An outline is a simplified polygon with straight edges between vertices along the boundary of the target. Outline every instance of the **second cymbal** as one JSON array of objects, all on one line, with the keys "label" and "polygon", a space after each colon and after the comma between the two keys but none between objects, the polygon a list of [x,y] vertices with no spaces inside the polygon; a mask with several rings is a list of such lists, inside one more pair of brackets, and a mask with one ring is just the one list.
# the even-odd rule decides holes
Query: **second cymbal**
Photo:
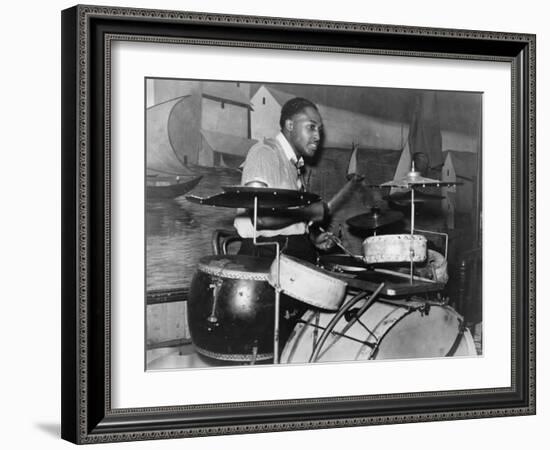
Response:
[{"label": "second cymbal", "polygon": [[[399,206],[410,206],[412,202],[412,198],[410,190],[403,192],[399,192],[385,197],[386,200]],[[414,204],[423,204],[435,201],[441,201],[444,197],[437,194],[426,193],[428,192],[415,191],[414,196]]]},{"label": "second cymbal", "polygon": [[404,215],[398,211],[386,211],[382,212],[379,208],[373,208],[371,212],[358,215],[347,219],[346,222],[349,226],[356,229],[369,231],[370,230],[375,230],[384,226],[392,224],[403,219]]}]

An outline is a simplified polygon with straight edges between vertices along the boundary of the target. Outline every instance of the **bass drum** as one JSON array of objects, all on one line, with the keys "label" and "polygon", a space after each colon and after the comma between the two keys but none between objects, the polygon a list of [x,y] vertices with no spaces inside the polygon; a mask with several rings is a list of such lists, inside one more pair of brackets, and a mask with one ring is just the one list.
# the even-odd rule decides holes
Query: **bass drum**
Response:
[{"label": "bass drum", "polygon": [[274,296],[274,290],[268,283],[271,264],[271,259],[239,255],[218,255],[201,258],[191,284],[188,302],[188,320],[192,342],[198,352],[205,356],[219,360],[240,362],[269,360],[273,358]]},{"label": "bass drum", "polygon": [[451,307],[434,303],[410,301],[405,304],[394,302],[376,301],[358,318],[357,313],[367,300],[362,300],[348,310],[336,324],[321,348],[315,348],[322,334],[336,314],[311,310],[307,311],[295,328],[282,352],[281,363],[307,363],[316,351],[317,356],[314,362],[336,362],[360,360],[430,358],[450,356],[473,356],[477,354],[471,334],[463,325],[462,317]]}]

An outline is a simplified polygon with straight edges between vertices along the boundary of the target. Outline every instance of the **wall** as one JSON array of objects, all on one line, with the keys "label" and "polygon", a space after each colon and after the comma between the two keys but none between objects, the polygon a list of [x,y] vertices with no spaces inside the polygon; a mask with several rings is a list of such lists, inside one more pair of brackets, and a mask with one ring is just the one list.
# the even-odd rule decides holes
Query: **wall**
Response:
[{"label": "wall", "polygon": [[[3,90],[3,151],[8,157],[3,162],[0,189],[3,207],[2,240],[3,321],[0,330],[3,344],[0,392],[3,428],[0,439],[3,448],[73,449],[73,445],[59,440],[60,366],[60,181],[60,10],[73,5],[72,1],[55,0],[51,2],[8,2],[3,9],[4,24],[0,30],[4,65],[0,74]],[[550,34],[542,3],[534,0],[487,2],[468,0],[442,5],[435,1],[408,1],[358,3],[351,0],[340,0],[336,9],[333,3],[284,1],[269,2],[202,0],[97,0],[106,5],[134,6],[203,11],[444,27],[538,33],[537,85],[539,200],[538,210],[539,284],[538,316],[542,319],[550,317],[549,288],[543,281],[544,274],[550,273],[550,264],[541,250],[550,246],[548,235],[549,205],[545,195],[548,191],[546,170],[550,165],[550,139],[548,134],[550,91],[546,81],[550,76],[549,58]],[[548,376],[549,353],[545,344],[550,341],[549,327],[540,326],[537,331],[540,350],[537,364],[539,376],[537,416],[346,429],[339,429],[191,439],[186,441],[140,442],[97,447],[113,449],[208,449],[212,448],[247,449],[315,448],[320,449],[367,447],[421,449],[508,448],[542,448],[550,421]],[[33,106],[29,122],[29,104]]]}]

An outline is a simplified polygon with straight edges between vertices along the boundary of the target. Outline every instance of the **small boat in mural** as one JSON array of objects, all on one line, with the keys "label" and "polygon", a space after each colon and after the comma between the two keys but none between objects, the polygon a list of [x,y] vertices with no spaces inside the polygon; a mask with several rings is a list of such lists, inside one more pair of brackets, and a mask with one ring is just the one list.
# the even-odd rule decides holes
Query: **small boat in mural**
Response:
[{"label": "small boat in mural", "polygon": [[203,176],[194,176],[194,177],[174,175],[165,175],[147,174],[146,193],[147,199],[162,199],[175,198],[187,193],[197,186]]}]

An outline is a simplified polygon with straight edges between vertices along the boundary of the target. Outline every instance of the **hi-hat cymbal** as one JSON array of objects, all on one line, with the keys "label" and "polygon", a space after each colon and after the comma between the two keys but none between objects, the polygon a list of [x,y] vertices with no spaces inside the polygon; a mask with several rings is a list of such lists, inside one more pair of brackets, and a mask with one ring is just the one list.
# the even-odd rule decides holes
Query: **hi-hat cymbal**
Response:
[{"label": "hi-hat cymbal", "polygon": [[369,187],[382,188],[408,188],[431,187],[446,187],[459,185],[463,183],[458,182],[444,181],[421,176],[420,172],[414,171],[409,171],[406,176],[400,179],[390,181],[377,185],[369,185]]},{"label": "hi-hat cymbal", "polygon": [[[410,206],[412,202],[412,197],[410,191],[402,192],[395,193],[384,198],[388,201],[394,203],[399,206]],[[415,190],[414,197],[414,204],[422,204],[434,201],[441,201],[444,197],[440,195],[427,193]]]},{"label": "hi-hat cymbal", "polygon": [[243,208],[250,209],[254,207],[256,198],[259,209],[283,209],[293,207],[305,206],[320,201],[320,197],[316,194],[294,190],[266,188],[262,187],[234,186],[223,186],[224,192],[208,197],[202,198],[191,195],[186,197],[187,200],[197,204],[213,206],[235,208]]},{"label": "hi-hat cymbal", "polygon": [[373,208],[371,212],[358,215],[350,218],[345,221],[351,227],[359,230],[363,230],[367,231],[371,230],[375,230],[379,228],[399,221],[403,219],[403,213],[396,211],[381,211],[377,208]]}]

